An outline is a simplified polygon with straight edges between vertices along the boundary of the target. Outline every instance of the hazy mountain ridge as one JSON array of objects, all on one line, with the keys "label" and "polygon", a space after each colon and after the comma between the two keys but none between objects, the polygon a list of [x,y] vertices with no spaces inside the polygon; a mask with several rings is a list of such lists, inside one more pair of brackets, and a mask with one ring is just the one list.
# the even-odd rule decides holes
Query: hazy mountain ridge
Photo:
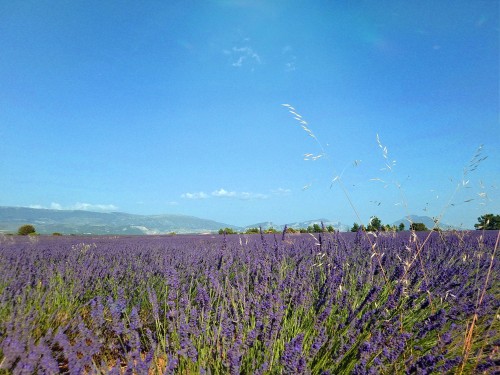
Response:
[{"label": "hazy mountain ridge", "polygon": [[[265,229],[273,228],[280,231],[284,229],[285,225],[271,222],[263,222],[241,227],[192,216],[175,214],[151,215],[139,215],[120,212],[101,212],[77,210],[66,210],[44,209],[21,207],[10,207],[2,206],[0,210],[0,233],[16,233],[20,226],[26,224],[33,224],[39,234],[51,234],[55,232],[63,234],[121,235],[167,234],[173,232],[181,234],[186,233],[213,233],[222,228],[230,228],[236,231],[241,232],[251,228],[260,228]],[[350,230],[350,226],[337,221],[322,218],[308,221],[286,223],[287,227],[295,229],[306,228],[315,224],[323,223],[325,227],[332,226],[336,230],[344,232]],[[413,222],[423,222],[430,230],[434,224],[431,217],[411,215],[409,219]],[[406,229],[410,228],[408,218],[403,218],[392,223],[397,226],[403,221]],[[443,229],[454,229],[450,226],[442,223],[438,226]]]},{"label": "hazy mountain ridge", "polygon": [[22,207],[0,207],[0,232],[7,233],[15,233],[22,224],[33,224],[39,234],[50,234],[56,232],[64,234],[132,234],[136,235],[147,234],[163,234],[172,232],[181,233],[198,233],[213,232],[223,227],[230,227],[237,230],[241,228],[211,220],[185,215],[170,214],[160,215],[138,215],[119,212],[100,212],[76,210],[37,209]]},{"label": "hazy mountain ridge", "polygon": [[[390,225],[394,225],[398,226],[400,223],[404,223],[405,229],[409,229],[410,223],[423,223],[429,230],[433,228],[435,224],[434,220],[430,217],[426,216],[413,215],[409,215],[409,216],[401,218],[400,220],[395,221]],[[445,230],[452,229],[464,229],[462,228],[457,228],[448,224],[439,222],[437,226],[438,227]]]},{"label": "hazy mountain ridge", "polygon": [[284,230],[285,224],[289,228],[297,229],[306,228],[315,224],[321,225],[322,222],[325,227],[332,226],[336,230],[343,231],[347,231],[351,228],[344,224],[339,221],[332,221],[328,219],[322,218],[321,219],[317,219],[299,222],[295,222],[283,224],[278,224],[271,222],[264,222],[258,223],[251,225],[245,227],[244,230],[251,228],[257,228],[261,227],[263,230],[266,229],[273,228],[280,231]]}]

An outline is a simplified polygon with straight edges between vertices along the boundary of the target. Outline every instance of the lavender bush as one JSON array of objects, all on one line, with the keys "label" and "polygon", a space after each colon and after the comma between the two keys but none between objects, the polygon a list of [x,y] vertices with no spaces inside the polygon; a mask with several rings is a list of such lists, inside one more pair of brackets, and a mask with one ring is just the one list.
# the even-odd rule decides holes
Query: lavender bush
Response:
[{"label": "lavender bush", "polygon": [[23,238],[0,241],[0,373],[13,374],[53,373],[146,374],[384,374],[494,373],[500,366],[500,354],[498,259],[494,255],[497,231],[477,232],[441,232],[416,234],[411,232],[386,233],[370,236],[363,232],[310,235],[164,236],[140,237],[40,237],[36,242]]}]

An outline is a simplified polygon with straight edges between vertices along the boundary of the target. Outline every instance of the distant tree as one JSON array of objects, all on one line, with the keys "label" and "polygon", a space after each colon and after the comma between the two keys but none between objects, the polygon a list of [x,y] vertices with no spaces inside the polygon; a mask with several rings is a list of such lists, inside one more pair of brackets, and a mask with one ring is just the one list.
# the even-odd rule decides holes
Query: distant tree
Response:
[{"label": "distant tree", "polygon": [[389,232],[391,231],[395,231],[396,227],[394,226],[391,227],[389,224],[387,224],[381,227],[382,232],[383,231]]},{"label": "distant tree", "polygon": [[359,224],[355,222],[350,230],[352,232],[358,232],[360,228]]},{"label": "distant tree", "polygon": [[27,224],[20,227],[19,227],[18,231],[18,235],[27,235],[36,233],[36,230],[34,226],[29,224]]},{"label": "distant tree", "polygon": [[304,228],[300,228],[299,231],[299,233],[308,233],[308,229]]},{"label": "distant tree", "polygon": [[62,234],[58,232],[55,232],[51,234],[54,236],[62,236]]},{"label": "distant tree", "polygon": [[400,231],[404,231],[405,229],[405,225],[404,223],[400,223],[398,227],[399,232]]},{"label": "distant tree", "polygon": [[415,231],[427,231],[428,229],[425,225],[424,223],[411,223],[410,228],[410,230]]},{"label": "distant tree", "polygon": [[333,226],[332,225],[328,225],[326,229],[327,229],[327,231],[331,233],[335,232],[335,230]]},{"label": "distant tree", "polygon": [[309,226],[308,225],[307,232],[310,233],[319,233],[324,232],[319,224],[314,224]]},{"label": "distant tree", "polygon": [[487,214],[480,216],[478,219],[478,223],[473,226],[478,230],[500,230],[500,215]]},{"label": "distant tree", "polygon": [[367,231],[378,231],[381,229],[382,225],[381,221],[377,216],[373,216],[370,220],[369,224],[367,228]]},{"label": "distant tree", "polygon": [[228,227],[219,229],[218,233],[221,234],[236,234],[238,233],[231,228],[226,228]]},{"label": "distant tree", "polygon": [[245,232],[245,234],[259,234],[260,232],[259,228],[248,228]]},{"label": "distant tree", "polygon": [[271,227],[270,227],[263,232],[267,234],[279,233],[275,228]]},{"label": "distant tree", "polygon": [[296,233],[299,231],[295,229],[290,227],[287,227],[286,232],[286,233],[290,233],[294,234],[292,233]]}]

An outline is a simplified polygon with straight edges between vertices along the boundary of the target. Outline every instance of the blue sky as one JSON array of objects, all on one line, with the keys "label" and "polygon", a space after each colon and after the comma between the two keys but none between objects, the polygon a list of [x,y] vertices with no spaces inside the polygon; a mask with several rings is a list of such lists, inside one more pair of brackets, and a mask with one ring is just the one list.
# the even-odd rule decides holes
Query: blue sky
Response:
[{"label": "blue sky", "polygon": [[[499,213],[500,120],[499,73],[499,1],[267,1],[207,1],[84,2],[76,1],[0,1],[0,205],[114,211],[144,214],[179,213],[242,226],[264,221],[280,224],[326,217],[349,225],[376,216],[388,224],[410,213],[435,217],[443,213],[443,222],[471,228],[481,213]],[[464,177],[464,172],[480,145],[484,145]],[[304,154],[322,157],[304,161]]]}]

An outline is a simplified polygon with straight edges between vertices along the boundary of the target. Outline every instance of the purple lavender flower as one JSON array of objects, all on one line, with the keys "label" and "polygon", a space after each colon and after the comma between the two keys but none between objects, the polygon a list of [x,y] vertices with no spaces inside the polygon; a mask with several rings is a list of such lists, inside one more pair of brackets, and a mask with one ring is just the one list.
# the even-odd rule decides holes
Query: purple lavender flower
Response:
[{"label": "purple lavender flower", "polygon": [[285,373],[290,374],[299,374],[304,373],[305,367],[305,361],[303,357],[302,350],[302,346],[303,342],[304,334],[299,334],[289,342],[285,344],[285,348],[280,359],[280,362],[283,366]]},{"label": "purple lavender flower", "polygon": [[149,288],[147,289],[150,305],[151,303],[152,313],[155,320],[156,321],[160,320],[159,319],[159,310],[157,296],[154,290],[154,289]]},{"label": "purple lavender flower", "polygon": [[309,358],[314,358],[321,348],[327,341],[328,340],[328,336],[326,330],[327,329],[323,326],[318,334],[315,338],[312,345],[311,346],[309,354]]},{"label": "purple lavender flower", "polygon": [[129,326],[131,330],[137,330],[141,328],[142,327],[142,323],[139,316],[137,307],[134,306],[131,310],[129,317]]},{"label": "purple lavender flower", "polygon": [[240,352],[241,343],[240,341],[236,341],[228,352],[227,354],[229,362],[229,371],[231,375],[235,375],[240,374],[240,368],[241,364],[242,356]]}]

